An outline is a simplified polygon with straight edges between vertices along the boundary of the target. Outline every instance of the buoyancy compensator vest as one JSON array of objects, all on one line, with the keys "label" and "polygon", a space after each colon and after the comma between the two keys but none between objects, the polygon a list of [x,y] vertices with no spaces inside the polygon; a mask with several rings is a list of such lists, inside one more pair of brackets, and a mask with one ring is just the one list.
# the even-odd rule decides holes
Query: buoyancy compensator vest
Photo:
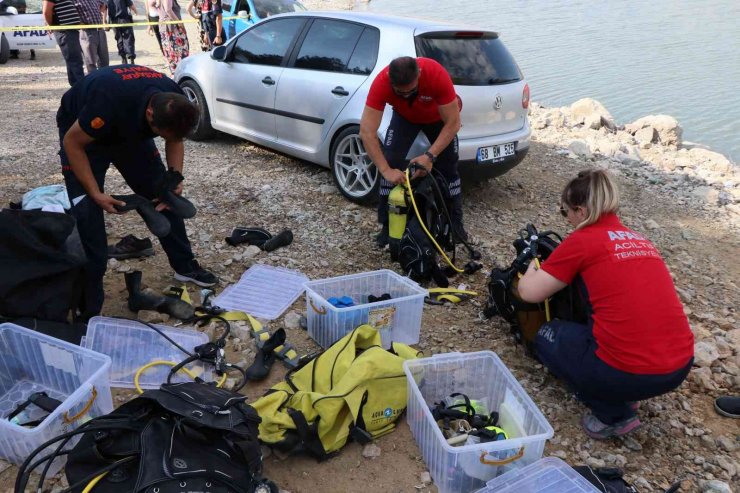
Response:
[{"label": "buoyancy compensator vest", "polygon": [[561,242],[562,238],[556,233],[549,231],[539,233],[533,225],[529,224],[520,233],[520,237],[513,242],[517,255],[508,268],[495,267],[490,274],[488,286],[489,294],[487,305],[482,314],[486,319],[499,314],[510,324],[512,333],[517,341],[531,351],[536,334],[543,323],[553,319],[559,319],[585,323],[588,317],[575,285],[582,282],[579,277],[572,284],[554,294],[553,296],[541,303],[527,303],[518,296],[518,279],[525,273],[530,261],[545,261]]},{"label": "buoyancy compensator vest", "polygon": [[[37,455],[56,449],[50,460],[67,452],[66,476],[72,493],[180,493],[184,491],[219,493],[277,493],[277,486],[261,477],[262,454],[257,437],[260,418],[252,407],[245,403],[246,396],[204,383],[188,382],[162,385],[159,390],[151,390],[124,404],[110,414],[92,419],[74,431],[56,437],[35,450],[20,468],[15,487],[15,493],[25,492]],[[80,434],[80,441],[70,451],[64,447]]]}]

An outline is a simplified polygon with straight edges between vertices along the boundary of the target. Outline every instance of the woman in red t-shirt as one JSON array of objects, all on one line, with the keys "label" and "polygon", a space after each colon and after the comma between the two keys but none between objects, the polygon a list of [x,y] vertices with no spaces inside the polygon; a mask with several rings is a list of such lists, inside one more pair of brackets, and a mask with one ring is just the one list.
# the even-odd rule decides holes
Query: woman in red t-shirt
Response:
[{"label": "woman in red t-shirt", "polygon": [[619,207],[618,188],[605,170],[588,170],[580,172],[564,189],[561,198],[561,213],[575,229],[554,251],[538,270],[532,261],[518,285],[519,295],[527,302],[541,302],[571,283],[577,287],[586,305],[589,317],[588,326],[557,319],[541,326],[535,341],[535,352],[544,365],[555,375],[565,380],[592,412],[583,417],[582,426],[592,438],[602,439],[630,432],[642,424],[636,414],[637,402],[666,393],[678,387],[687,376],[693,361],[693,336],[668,270],[658,251],[647,238],[623,225],[616,214]]}]

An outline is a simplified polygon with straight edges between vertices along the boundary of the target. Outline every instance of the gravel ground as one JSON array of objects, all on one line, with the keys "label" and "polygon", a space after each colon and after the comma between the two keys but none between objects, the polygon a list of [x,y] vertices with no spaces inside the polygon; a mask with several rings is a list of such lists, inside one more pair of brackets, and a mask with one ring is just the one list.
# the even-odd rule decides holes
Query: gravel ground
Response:
[{"label": "gravel ground", "polygon": [[[610,167],[617,176],[623,191],[622,217],[627,225],[647,234],[657,244],[673,274],[697,339],[713,346],[717,354],[695,369],[680,390],[650,401],[639,411],[646,426],[625,440],[594,441],[585,436],[577,424],[585,409],[556,381],[514,344],[503,319],[480,320],[478,314],[486,302],[483,296],[456,306],[425,306],[419,347],[428,355],[454,351],[494,350],[524,386],[555,429],[555,437],[546,445],[545,454],[558,456],[573,464],[618,465],[642,491],[661,491],[681,477],[685,491],[730,491],[709,489],[709,480],[738,485],[740,424],[736,421],[719,418],[712,409],[713,397],[739,389],[738,313],[740,269],[734,261],[740,241],[735,216],[692,192],[702,184],[677,172],[669,172],[648,163],[607,160],[597,164]],[[331,174],[325,169],[274,153],[236,138],[220,134],[213,141],[186,144],[185,192],[199,207],[198,215],[188,222],[188,232],[198,259],[222,278],[220,289],[233,282],[253,263],[298,269],[313,279],[394,267],[387,254],[373,250],[374,210],[350,204],[333,188]],[[456,281],[485,293],[486,274],[492,266],[510,263],[514,251],[510,245],[518,229],[529,223],[566,233],[566,225],[556,209],[562,185],[579,170],[593,165],[595,160],[567,155],[569,129],[549,128],[536,132],[530,153],[520,165],[502,178],[468,187],[465,192],[466,224],[482,251],[485,270]],[[67,81],[58,51],[40,51],[36,60],[13,60],[0,71],[0,107],[6,117],[0,140],[0,198],[7,203],[33,187],[61,182],[54,115]],[[360,446],[350,443],[337,458],[318,464],[311,458],[266,458],[265,474],[289,492],[343,491],[392,492],[437,491],[421,480],[425,464],[403,419],[395,432],[378,440],[381,457],[365,459]],[[146,286],[159,291],[173,282],[164,254],[158,247],[155,257],[116,263],[107,272],[105,315],[133,315],[127,310],[122,271],[143,269]],[[259,225],[273,232],[288,226],[296,238],[290,247],[254,256],[243,247],[229,247],[223,240],[236,225]],[[107,218],[110,243],[129,233],[148,236],[143,223],[134,214]],[[137,30],[138,62],[162,70],[164,64],[153,38]],[[250,362],[254,351],[250,341],[231,341],[228,348],[230,362]],[[251,400],[283,377],[284,368],[278,364],[266,382],[245,387]],[[306,353],[317,348],[302,329],[288,327],[288,339]],[[107,191],[125,193],[127,188],[113,169],[108,176]],[[10,467],[0,473],[0,491],[9,491],[17,469]],[[306,2],[318,8],[347,8],[352,2]],[[306,312],[302,298],[290,310],[289,314]],[[130,393],[116,393],[117,403],[129,399]],[[272,329],[285,325],[285,317],[269,324]]]}]

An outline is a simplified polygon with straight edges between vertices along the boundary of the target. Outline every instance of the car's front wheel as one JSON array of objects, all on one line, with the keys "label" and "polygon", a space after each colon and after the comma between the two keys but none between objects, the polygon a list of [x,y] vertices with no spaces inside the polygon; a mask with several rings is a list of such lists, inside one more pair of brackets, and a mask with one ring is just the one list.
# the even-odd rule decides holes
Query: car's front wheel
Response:
[{"label": "car's front wheel", "polygon": [[199,108],[200,112],[198,121],[196,126],[191,133],[189,137],[194,141],[205,140],[211,138],[215,135],[215,131],[211,125],[209,110],[203,93],[198,84],[192,80],[185,80],[180,85],[187,98]]},{"label": "car's front wheel", "polygon": [[10,54],[9,42],[6,38],[4,33],[0,33],[0,64],[4,64],[8,61]]},{"label": "car's front wheel", "polygon": [[351,201],[361,204],[370,204],[377,201],[379,182],[379,173],[367,154],[359,134],[359,126],[353,125],[341,131],[335,140],[331,150],[331,168],[335,183],[343,195]]}]

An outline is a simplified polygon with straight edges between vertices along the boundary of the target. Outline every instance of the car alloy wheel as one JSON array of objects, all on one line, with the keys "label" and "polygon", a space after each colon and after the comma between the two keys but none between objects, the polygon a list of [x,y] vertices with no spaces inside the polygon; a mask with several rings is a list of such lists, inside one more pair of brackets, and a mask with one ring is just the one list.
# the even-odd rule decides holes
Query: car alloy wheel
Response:
[{"label": "car alloy wheel", "polygon": [[205,98],[198,84],[192,80],[185,80],[180,83],[181,89],[190,102],[199,108],[199,116],[198,123],[189,136],[193,140],[205,140],[214,136],[215,132],[211,125],[210,119],[210,115]]},{"label": "car alloy wheel", "polygon": [[364,204],[377,200],[377,190],[379,182],[377,169],[370,159],[365,150],[363,142],[359,135],[359,127],[350,127],[340,134],[333,148],[332,157],[332,168],[335,182],[343,195],[352,201]]}]

